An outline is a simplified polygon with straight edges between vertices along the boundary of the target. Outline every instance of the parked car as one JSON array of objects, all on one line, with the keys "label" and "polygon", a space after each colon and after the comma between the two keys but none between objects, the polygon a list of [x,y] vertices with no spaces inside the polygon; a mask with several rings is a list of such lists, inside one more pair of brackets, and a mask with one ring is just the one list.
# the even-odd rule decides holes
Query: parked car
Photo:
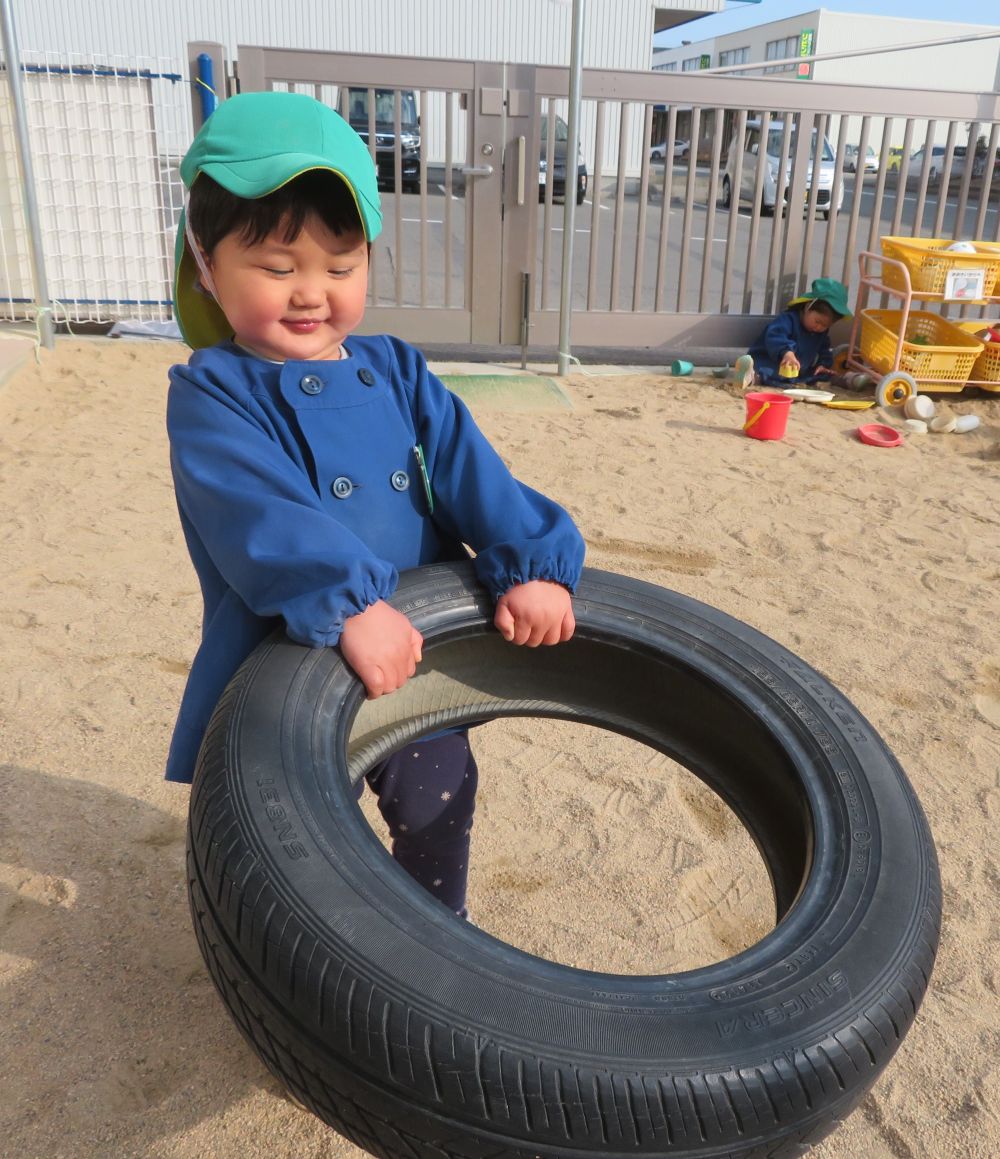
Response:
[{"label": "parked car", "polygon": [[[379,187],[393,190],[395,181],[395,150],[396,144],[395,89],[376,89],[374,93],[376,146],[375,157]],[[420,176],[420,124],[414,90],[405,89],[400,91],[400,142],[403,191],[419,192]],[[368,145],[369,138],[368,89],[354,87],[341,89],[339,111]]]},{"label": "parked car", "polygon": [[[946,153],[945,146],[936,146],[932,146],[928,178],[932,182],[938,180],[943,172]],[[908,178],[919,178],[923,169],[927,148],[923,146],[912,153],[908,163],[907,174]],[[961,176],[965,168],[967,150],[965,146],[954,146],[950,174],[951,178]]]},{"label": "parked car", "polygon": [[[844,169],[848,172],[857,172],[859,146],[848,144],[845,148]],[[868,145],[863,165],[863,173],[877,173],[879,169],[879,161],[872,146]]]},{"label": "parked car", "polygon": [[[726,166],[722,181],[722,205],[728,208],[736,197],[741,201],[751,201],[754,195],[761,140],[761,121],[748,121],[742,143],[735,135],[729,144]],[[766,213],[773,212],[775,208],[783,132],[782,125],[772,125],[767,136],[763,187],[761,195],[761,210]],[[816,206],[828,221],[834,201],[835,156],[828,140],[824,135],[819,148],[819,168],[815,178],[817,186]],[[791,177],[796,135],[793,127],[787,162],[784,195],[786,199]],[[742,156],[742,175],[738,195],[735,186],[736,160]],[[814,166],[811,160],[807,169],[807,193],[811,190],[814,178]],[[844,186],[841,179],[836,194],[836,206],[839,212],[843,202]],[[814,129],[810,155],[815,158],[817,150],[816,130]]]},{"label": "parked car", "polygon": [[[672,152],[672,156],[675,161],[683,159],[689,156],[690,148],[690,144],[687,140],[675,140]],[[667,144],[665,141],[652,147],[650,151],[650,160],[663,162],[665,160]]]},{"label": "parked car", "polygon": [[903,157],[903,151],[902,147],[890,147],[886,168],[888,172],[899,172],[901,168]]},{"label": "parked car", "polygon": [[[558,114],[555,118],[555,137],[553,148],[551,181],[553,198],[564,198],[566,194],[566,159],[568,140],[568,125]],[[541,138],[539,162],[539,202],[544,200],[547,181],[547,145],[548,117],[543,117],[541,125]],[[588,186],[588,174],[585,163],[578,154],[575,200],[577,205],[583,204]]]}]

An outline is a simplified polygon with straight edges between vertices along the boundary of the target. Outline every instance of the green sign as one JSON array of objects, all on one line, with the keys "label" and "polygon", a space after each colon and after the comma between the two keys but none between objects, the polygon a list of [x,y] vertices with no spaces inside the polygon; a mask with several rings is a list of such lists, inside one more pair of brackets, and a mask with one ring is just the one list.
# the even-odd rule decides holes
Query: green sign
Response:
[{"label": "green sign", "polygon": [[[814,54],[815,34],[814,29],[805,29],[800,32],[799,41],[799,49],[798,56],[803,57],[808,57]],[[811,62],[804,61],[798,64],[796,71],[796,77],[808,79],[811,75],[812,69]]]}]

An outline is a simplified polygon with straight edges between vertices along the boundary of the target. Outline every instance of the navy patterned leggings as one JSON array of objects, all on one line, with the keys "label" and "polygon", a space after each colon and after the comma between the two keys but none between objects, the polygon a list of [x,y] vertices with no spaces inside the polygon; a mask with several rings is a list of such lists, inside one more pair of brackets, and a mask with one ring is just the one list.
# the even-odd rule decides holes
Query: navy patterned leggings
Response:
[{"label": "navy patterned leggings", "polygon": [[[392,842],[392,856],[420,885],[461,916],[465,916],[471,830],[478,782],[478,769],[465,731],[417,741],[391,756],[368,774],[366,780],[377,796],[379,809],[388,827]],[[357,793],[360,798],[362,787],[358,784]]]}]

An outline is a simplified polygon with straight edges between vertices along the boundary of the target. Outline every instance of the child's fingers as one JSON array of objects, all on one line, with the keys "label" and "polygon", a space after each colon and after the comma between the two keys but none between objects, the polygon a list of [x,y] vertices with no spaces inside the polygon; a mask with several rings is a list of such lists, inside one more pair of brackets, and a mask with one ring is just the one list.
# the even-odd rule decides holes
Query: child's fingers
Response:
[{"label": "child's fingers", "polygon": [[494,620],[494,624],[497,629],[504,638],[509,641],[513,641],[515,632],[515,623],[514,618],[507,605],[502,598],[497,605]]}]

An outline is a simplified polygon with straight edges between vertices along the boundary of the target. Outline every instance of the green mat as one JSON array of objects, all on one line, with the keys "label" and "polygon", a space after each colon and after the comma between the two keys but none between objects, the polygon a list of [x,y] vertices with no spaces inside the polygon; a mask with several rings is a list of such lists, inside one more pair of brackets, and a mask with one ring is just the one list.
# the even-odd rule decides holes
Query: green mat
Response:
[{"label": "green mat", "polygon": [[490,406],[506,410],[571,409],[574,404],[559,384],[551,378],[530,374],[488,374],[482,375],[446,374],[440,376],[445,385],[470,406]]}]

